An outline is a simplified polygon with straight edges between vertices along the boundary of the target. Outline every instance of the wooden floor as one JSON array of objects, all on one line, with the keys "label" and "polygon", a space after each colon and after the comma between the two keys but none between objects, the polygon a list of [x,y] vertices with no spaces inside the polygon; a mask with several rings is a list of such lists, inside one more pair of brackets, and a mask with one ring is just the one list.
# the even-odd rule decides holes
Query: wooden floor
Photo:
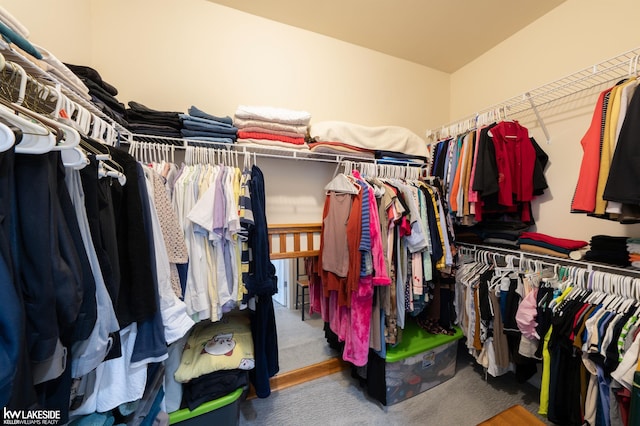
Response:
[{"label": "wooden floor", "polygon": [[[310,381],[332,374],[336,373],[349,368],[349,364],[337,357],[334,357],[322,362],[274,376],[270,380],[270,386],[272,392],[281,390],[306,382]],[[246,399],[251,399],[256,397],[253,387],[251,387]]]},{"label": "wooden floor", "polygon": [[522,426],[542,426],[546,425],[523,407],[519,405],[514,405],[508,409],[489,419],[479,424],[478,426],[511,426],[515,425]]}]

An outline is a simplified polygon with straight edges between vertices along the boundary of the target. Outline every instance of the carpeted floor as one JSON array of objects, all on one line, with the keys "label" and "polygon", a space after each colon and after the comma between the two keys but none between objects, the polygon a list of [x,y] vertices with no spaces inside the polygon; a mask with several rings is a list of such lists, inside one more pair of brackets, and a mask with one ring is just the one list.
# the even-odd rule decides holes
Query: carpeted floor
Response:
[{"label": "carpeted floor", "polygon": [[474,359],[463,351],[458,350],[456,375],[449,380],[413,397],[391,406],[384,407],[366,395],[349,371],[341,372],[274,393],[269,398],[244,401],[240,406],[240,425],[308,426],[319,425],[419,425],[458,426],[475,425],[499,413],[515,404],[519,404],[537,416],[539,391],[529,383],[517,384],[512,373],[496,378],[489,376],[486,381],[482,369],[477,365]]}]

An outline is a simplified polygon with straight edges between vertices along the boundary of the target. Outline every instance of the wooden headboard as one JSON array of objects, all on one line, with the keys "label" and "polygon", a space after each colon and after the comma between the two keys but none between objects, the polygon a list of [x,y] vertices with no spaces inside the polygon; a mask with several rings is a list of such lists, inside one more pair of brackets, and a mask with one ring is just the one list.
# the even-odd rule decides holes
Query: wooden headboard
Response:
[{"label": "wooden headboard", "polygon": [[270,256],[271,260],[283,259],[319,256],[319,242],[321,230],[321,223],[315,224],[286,224],[268,225],[268,232]]}]

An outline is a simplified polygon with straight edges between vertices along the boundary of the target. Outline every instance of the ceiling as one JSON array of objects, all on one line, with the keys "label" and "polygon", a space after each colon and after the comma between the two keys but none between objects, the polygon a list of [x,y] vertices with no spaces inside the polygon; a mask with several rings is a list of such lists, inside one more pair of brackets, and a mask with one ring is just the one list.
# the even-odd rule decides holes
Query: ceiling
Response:
[{"label": "ceiling", "polygon": [[306,0],[208,0],[218,4],[341,40],[449,73],[454,72],[567,0],[394,0]]}]

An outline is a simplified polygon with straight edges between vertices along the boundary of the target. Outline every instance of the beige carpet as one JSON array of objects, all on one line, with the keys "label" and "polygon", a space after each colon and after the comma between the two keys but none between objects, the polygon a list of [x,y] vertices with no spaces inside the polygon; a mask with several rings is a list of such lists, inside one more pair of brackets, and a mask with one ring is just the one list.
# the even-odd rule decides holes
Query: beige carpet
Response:
[{"label": "beige carpet", "polygon": [[[334,374],[274,393],[269,398],[246,401],[240,405],[240,425],[281,426],[350,425],[376,426],[397,425],[474,426],[517,404],[534,414],[538,408],[538,390],[530,384],[517,384],[512,374],[496,378],[490,377],[485,381],[483,371],[468,354],[458,350],[457,372],[453,378],[413,397],[391,406],[384,407],[367,396],[356,380],[352,378],[349,371]],[[534,415],[544,423],[544,419]]]}]

